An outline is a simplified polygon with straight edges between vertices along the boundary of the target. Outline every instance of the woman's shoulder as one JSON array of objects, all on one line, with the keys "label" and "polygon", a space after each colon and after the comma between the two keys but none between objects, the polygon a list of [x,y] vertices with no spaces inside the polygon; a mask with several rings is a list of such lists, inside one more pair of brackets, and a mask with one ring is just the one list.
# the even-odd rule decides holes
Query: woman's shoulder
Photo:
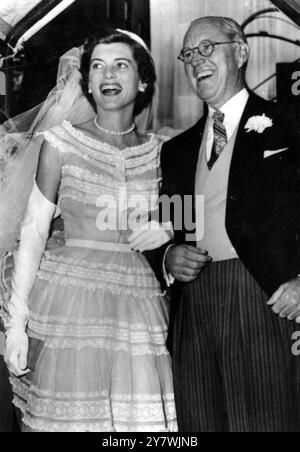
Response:
[{"label": "woman's shoulder", "polygon": [[61,153],[68,153],[71,149],[76,148],[80,149],[80,142],[83,146],[85,143],[84,135],[81,138],[79,129],[75,128],[71,123],[67,121],[63,121],[60,125],[57,125],[51,128],[41,132],[37,135],[41,136],[45,143]]},{"label": "woman's shoulder", "polygon": [[45,131],[38,133],[41,135],[48,141],[53,141],[53,139],[62,141],[67,142],[72,142],[72,143],[76,142],[85,144],[87,140],[91,140],[94,138],[94,141],[96,141],[93,135],[89,133],[87,128],[84,127],[84,124],[74,125],[70,122],[65,120],[59,125],[57,125]]},{"label": "woman's shoulder", "polygon": [[37,135],[47,140],[50,137],[64,137],[66,134],[67,126],[72,124],[68,123],[68,122],[69,121],[63,121],[62,123],[46,129],[38,132]]}]

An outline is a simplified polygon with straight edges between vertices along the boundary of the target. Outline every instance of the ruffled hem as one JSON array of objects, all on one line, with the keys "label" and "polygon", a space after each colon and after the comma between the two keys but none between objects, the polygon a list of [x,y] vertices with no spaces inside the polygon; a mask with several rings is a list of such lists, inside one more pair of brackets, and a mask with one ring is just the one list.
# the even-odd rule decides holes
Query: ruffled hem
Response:
[{"label": "ruffled hem", "polygon": [[[121,395],[109,396],[107,392],[95,394],[74,394],[73,399],[78,396],[78,400],[71,400],[64,394],[58,394],[63,400],[55,400],[47,399],[48,391],[40,391],[32,386],[30,388],[22,381],[12,378],[11,381],[15,394],[13,402],[16,407],[20,409],[23,415],[22,422],[34,431],[49,432],[177,432],[175,405],[173,394],[159,395]],[[29,403],[25,402],[27,398]],[[90,399],[86,400],[89,395]]]}]

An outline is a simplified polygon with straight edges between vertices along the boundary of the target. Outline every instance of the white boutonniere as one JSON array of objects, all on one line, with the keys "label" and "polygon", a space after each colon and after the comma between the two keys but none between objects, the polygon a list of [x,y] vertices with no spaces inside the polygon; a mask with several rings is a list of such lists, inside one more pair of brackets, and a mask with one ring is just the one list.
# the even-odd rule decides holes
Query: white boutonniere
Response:
[{"label": "white boutonniere", "polygon": [[273,126],[273,122],[272,119],[263,114],[262,116],[254,116],[250,118],[245,126],[246,132],[248,133],[252,131],[254,131],[258,133],[263,133],[265,129]]}]

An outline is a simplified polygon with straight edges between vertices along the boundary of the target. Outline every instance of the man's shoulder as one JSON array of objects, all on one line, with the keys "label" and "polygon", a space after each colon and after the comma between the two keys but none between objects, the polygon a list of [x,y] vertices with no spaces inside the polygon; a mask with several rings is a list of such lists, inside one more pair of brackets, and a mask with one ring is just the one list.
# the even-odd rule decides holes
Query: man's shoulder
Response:
[{"label": "man's shoulder", "polygon": [[299,127],[297,123],[295,112],[291,109],[276,102],[266,100],[252,93],[250,93],[249,102],[247,110],[247,116],[251,117],[264,115],[271,120],[271,126],[266,129],[264,133],[264,142],[268,145],[287,147],[288,146],[298,146],[299,138]]},{"label": "man's shoulder", "polygon": [[182,145],[184,144],[185,146],[190,142],[201,135],[203,128],[203,124],[205,120],[203,116],[201,119],[196,122],[193,126],[182,132],[177,135],[166,142],[164,143],[162,151],[167,151],[170,149],[181,149]]},{"label": "man's shoulder", "polygon": [[286,118],[290,113],[284,106],[278,103],[273,101],[267,100],[257,95],[250,91],[249,102],[257,111],[257,114],[260,114],[271,115],[275,117],[281,117]]}]

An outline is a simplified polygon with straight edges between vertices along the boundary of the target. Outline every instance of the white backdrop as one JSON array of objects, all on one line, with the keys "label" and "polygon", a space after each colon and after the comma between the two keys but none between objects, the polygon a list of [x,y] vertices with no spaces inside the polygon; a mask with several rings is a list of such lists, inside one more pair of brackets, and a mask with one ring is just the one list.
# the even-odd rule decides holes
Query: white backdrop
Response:
[{"label": "white backdrop", "polygon": [[[190,22],[199,17],[209,15],[222,15],[229,16],[241,23],[254,13],[266,8],[275,7],[270,1],[266,0],[150,0],[151,8],[152,51],[156,63],[159,82],[159,99],[158,122],[160,127],[165,126],[181,129],[191,126],[202,113],[202,106],[190,90],[185,80],[182,63],[176,58],[181,48],[184,35]],[[250,89],[256,86],[262,81],[275,72],[276,68],[276,62],[291,62],[300,57],[300,48],[282,41],[266,38],[251,38],[249,42],[251,49],[251,55],[247,77]],[[300,40],[300,29],[286,23],[286,21],[291,22],[283,13],[272,13],[271,16],[280,18],[280,20],[265,18],[257,20],[249,25],[245,30],[247,34],[264,30],[274,34]],[[269,100],[276,96],[276,81],[274,79],[256,92]]]}]

